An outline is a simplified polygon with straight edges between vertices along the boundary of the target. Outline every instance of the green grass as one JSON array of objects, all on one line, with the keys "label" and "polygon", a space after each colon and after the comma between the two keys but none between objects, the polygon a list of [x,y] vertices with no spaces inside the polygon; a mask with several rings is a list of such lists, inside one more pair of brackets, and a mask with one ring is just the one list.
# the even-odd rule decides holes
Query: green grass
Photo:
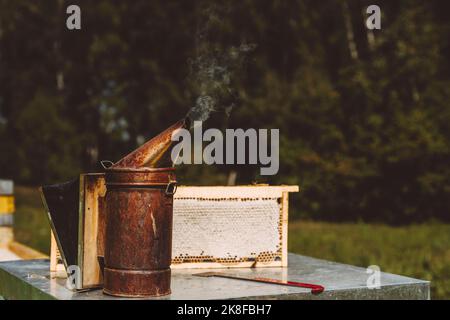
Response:
[{"label": "green grass", "polygon": [[[289,251],[319,258],[365,267],[372,265],[378,265],[382,271],[404,275],[432,281],[432,299],[450,299],[450,225],[435,223],[398,227],[393,227],[382,225],[353,223],[341,224],[316,222],[291,221],[289,229]],[[47,254],[49,253],[50,237],[50,230],[37,188],[17,187],[15,191],[16,195],[15,236],[17,240]]]},{"label": "green grass", "polygon": [[34,188],[17,186],[15,189],[16,210],[14,220],[14,236],[16,240],[48,255],[50,251],[50,228],[37,186]]},{"label": "green grass", "polygon": [[431,293],[432,299],[450,299],[450,225],[437,223],[407,226],[403,227],[393,227],[382,225],[352,223],[342,224],[311,222],[292,222],[289,228],[289,251],[324,259],[365,267],[372,265],[378,265],[382,271],[418,278],[431,281],[432,289]]}]

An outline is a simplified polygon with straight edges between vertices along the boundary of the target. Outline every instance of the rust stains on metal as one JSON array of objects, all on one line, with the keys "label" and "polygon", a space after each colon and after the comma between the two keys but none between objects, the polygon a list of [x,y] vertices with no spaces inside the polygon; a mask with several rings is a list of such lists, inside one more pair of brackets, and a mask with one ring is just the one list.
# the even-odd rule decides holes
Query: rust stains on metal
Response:
[{"label": "rust stains on metal", "polygon": [[[138,272],[113,269],[107,268],[105,274],[105,281],[109,285],[104,287],[103,291],[107,294],[122,297],[127,297],[140,298],[152,296],[155,297],[170,294],[170,277],[171,273],[170,269],[165,270],[143,271]],[[133,295],[129,293],[133,291]]]},{"label": "rust stains on metal", "polygon": [[117,162],[110,168],[130,168],[151,167],[157,167],[161,165],[161,161],[164,156],[172,144],[173,143],[171,139],[173,134],[175,134],[178,130],[186,127],[186,120],[184,119],[179,121],[161,133],[144,144],[140,147]]},{"label": "rust stains on metal", "polygon": [[106,236],[105,247],[104,292],[111,295],[127,297],[141,297],[166,295],[170,293],[170,271],[172,240],[173,196],[169,189],[177,183],[174,168],[111,168],[106,170],[106,182],[107,190],[106,199],[107,207]]}]

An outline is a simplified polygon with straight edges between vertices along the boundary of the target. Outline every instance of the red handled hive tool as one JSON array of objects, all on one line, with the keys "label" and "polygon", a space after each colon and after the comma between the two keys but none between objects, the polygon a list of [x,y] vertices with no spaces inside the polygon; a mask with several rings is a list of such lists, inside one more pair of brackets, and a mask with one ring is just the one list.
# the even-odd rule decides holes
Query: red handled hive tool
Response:
[{"label": "red handled hive tool", "polygon": [[325,288],[323,286],[314,284],[282,280],[266,278],[258,277],[251,277],[237,276],[224,273],[214,272],[208,272],[204,273],[193,274],[194,276],[207,277],[217,277],[249,281],[264,283],[280,285],[287,286],[298,287],[311,289],[311,294],[318,294],[324,291]]}]

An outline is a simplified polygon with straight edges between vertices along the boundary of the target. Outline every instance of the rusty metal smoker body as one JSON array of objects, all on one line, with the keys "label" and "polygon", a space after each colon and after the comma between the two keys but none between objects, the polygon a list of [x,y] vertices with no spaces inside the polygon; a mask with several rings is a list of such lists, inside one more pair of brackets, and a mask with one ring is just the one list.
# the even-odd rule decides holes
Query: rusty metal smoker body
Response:
[{"label": "rusty metal smoker body", "polygon": [[158,296],[170,294],[170,272],[172,237],[173,202],[173,196],[176,186],[176,180],[174,168],[111,168],[106,170],[106,183],[107,189],[106,200],[107,206],[104,280],[104,292],[111,295],[127,297],[137,297]]}]

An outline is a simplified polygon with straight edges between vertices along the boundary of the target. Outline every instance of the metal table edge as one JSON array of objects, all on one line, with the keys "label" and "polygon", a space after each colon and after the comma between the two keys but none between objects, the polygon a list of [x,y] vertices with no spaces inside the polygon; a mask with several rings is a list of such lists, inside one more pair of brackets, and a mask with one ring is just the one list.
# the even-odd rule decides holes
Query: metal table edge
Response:
[{"label": "metal table edge", "polygon": [[8,271],[3,268],[0,268],[0,297],[5,300],[32,300],[36,299],[47,300],[56,300],[56,298],[42,290],[25,281],[21,281],[22,285],[17,287],[17,282],[13,279],[24,280],[16,275]]}]

